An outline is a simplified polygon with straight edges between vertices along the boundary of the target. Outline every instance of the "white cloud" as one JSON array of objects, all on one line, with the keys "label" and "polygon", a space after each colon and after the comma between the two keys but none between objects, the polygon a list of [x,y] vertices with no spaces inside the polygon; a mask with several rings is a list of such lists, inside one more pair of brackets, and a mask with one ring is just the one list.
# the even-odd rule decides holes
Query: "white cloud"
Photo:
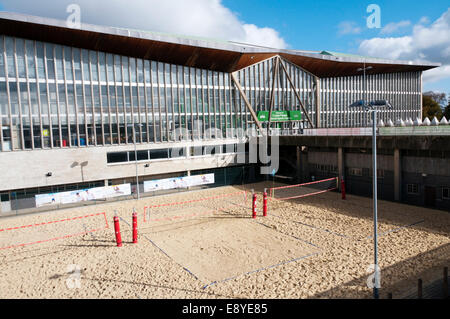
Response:
[{"label": "white cloud", "polygon": [[430,22],[428,17],[425,16],[423,17],[419,20],[419,24],[428,24]]},{"label": "white cloud", "polygon": [[355,22],[351,21],[343,21],[337,26],[338,30],[338,34],[340,35],[353,34],[357,34],[361,33],[362,30]]},{"label": "white cloud", "polygon": [[393,59],[408,60],[416,62],[433,62],[441,63],[442,67],[424,72],[424,81],[437,81],[446,78],[450,78],[450,7],[441,17],[428,26],[423,25],[424,19],[414,26],[411,35],[400,37],[378,37],[362,41],[359,47],[359,52],[365,55]]},{"label": "white cloud", "polygon": [[395,22],[391,22],[384,26],[380,32],[380,34],[391,34],[396,32],[403,28],[407,27],[411,25],[411,22],[407,20],[403,20],[405,21]]},{"label": "white cloud", "polygon": [[221,0],[192,0],[188,1],[178,0],[130,0],[39,0],[35,1],[23,0],[3,0],[2,3],[5,11],[10,11],[65,20],[70,15],[66,11],[67,6],[72,3],[78,4],[81,8],[81,22],[85,23],[135,29],[179,34],[235,41],[283,49],[287,47],[286,43],[276,30],[266,27],[261,27],[251,24],[246,24],[238,19],[237,15],[223,5]]}]

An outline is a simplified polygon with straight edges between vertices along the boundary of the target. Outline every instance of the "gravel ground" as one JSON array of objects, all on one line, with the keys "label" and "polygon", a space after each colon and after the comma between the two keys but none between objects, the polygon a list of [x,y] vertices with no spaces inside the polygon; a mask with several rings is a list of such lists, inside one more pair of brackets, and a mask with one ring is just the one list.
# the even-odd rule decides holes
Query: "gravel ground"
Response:
[{"label": "gravel ground", "polygon": [[[33,215],[0,218],[0,234],[0,298],[289,298],[371,298],[372,289],[367,288],[368,268],[373,262],[373,234],[372,202],[370,198],[347,195],[347,200],[342,200],[337,192],[329,192],[309,197],[284,201],[269,200],[269,216],[261,218],[261,192],[264,187],[272,187],[272,183],[259,183],[250,185],[222,187],[155,197],[74,208]],[[381,298],[391,292],[396,299],[414,291],[418,278],[423,278],[424,285],[441,277],[442,267],[450,265],[450,214],[446,212],[384,201],[379,201],[379,261],[381,268]],[[255,188],[258,194],[258,219],[251,219],[251,196],[235,195],[203,201],[152,208],[144,221],[144,207],[167,203],[189,201],[238,192]],[[139,214],[139,244],[131,244],[131,214],[134,207]],[[123,244],[120,248],[115,246],[113,222],[114,210],[119,215]],[[35,225],[16,230],[12,227]]]}]

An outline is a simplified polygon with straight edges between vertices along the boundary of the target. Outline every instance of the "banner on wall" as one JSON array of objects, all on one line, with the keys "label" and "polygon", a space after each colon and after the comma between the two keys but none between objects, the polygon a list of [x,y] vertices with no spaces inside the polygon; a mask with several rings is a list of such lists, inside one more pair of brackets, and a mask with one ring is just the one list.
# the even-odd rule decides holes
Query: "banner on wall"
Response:
[{"label": "banner on wall", "polygon": [[35,195],[36,207],[46,206],[49,205],[66,204],[79,202],[93,200],[102,200],[115,197],[122,196],[131,195],[131,184],[122,184],[120,185],[116,185],[92,188],[73,191],[55,193],[43,194]]},{"label": "banner on wall", "polygon": [[185,188],[189,187],[210,184],[214,184],[215,180],[214,177],[214,173],[210,174],[207,174],[191,176],[177,177],[170,178],[157,180],[148,181],[144,181],[144,192],[150,192],[154,191],[174,189]]}]

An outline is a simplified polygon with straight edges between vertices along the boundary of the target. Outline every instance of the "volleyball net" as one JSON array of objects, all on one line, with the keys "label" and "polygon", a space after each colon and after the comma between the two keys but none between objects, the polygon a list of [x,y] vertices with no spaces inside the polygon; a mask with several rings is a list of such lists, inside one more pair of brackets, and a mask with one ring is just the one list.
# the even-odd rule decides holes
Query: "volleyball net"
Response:
[{"label": "volleyball net", "polygon": [[221,194],[213,196],[190,200],[157,204],[146,206],[144,207],[143,218],[143,222],[157,222],[181,220],[199,218],[219,213],[225,213],[237,215],[249,215],[251,212],[251,192],[245,191],[240,191],[231,193]]},{"label": "volleyball net", "polygon": [[18,226],[14,225],[0,229],[0,250],[22,247],[70,238],[72,237],[85,235],[90,233],[109,228],[105,212],[63,219],[37,222]]},{"label": "volleyball net", "polygon": [[270,188],[268,193],[271,199],[282,200],[286,200],[306,197],[315,195],[331,191],[338,189],[338,177],[326,179],[306,183],[276,187]]}]

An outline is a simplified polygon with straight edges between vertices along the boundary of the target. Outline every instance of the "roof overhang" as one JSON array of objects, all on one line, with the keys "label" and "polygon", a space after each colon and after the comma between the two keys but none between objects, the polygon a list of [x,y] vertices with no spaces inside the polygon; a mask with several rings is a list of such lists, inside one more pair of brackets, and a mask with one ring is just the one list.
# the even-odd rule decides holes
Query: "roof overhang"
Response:
[{"label": "roof overhang", "polygon": [[347,57],[328,55],[307,51],[283,50],[244,44],[228,41],[224,41],[140,31],[87,24],[82,23],[80,28],[70,28],[65,21],[7,12],[0,12],[0,29],[2,34],[41,41],[48,42],[117,54],[181,65],[225,72],[233,72],[271,57],[278,55],[319,77],[331,77],[355,75],[360,74],[356,70],[363,63],[369,64],[373,67],[367,74],[422,71],[441,66],[438,64],[415,64],[410,61],[385,60],[372,58]]}]

